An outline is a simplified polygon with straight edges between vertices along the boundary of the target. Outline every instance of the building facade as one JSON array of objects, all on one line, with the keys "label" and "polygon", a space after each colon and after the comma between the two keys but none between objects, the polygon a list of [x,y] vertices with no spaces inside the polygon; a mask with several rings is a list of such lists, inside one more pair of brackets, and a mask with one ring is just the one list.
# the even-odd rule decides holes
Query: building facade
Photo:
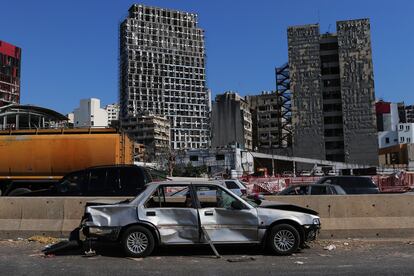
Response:
[{"label": "building facade", "polygon": [[293,156],[361,164],[378,165],[378,146],[375,111],[375,100],[369,19],[360,20],[337,21],[337,34],[320,34],[318,25],[309,25],[288,27],[288,36],[290,84],[292,95]]},{"label": "building facade", "polygon": [[409,105],[404,107],[405,119],[406,120],[402,121],[400,122],[407,123],[414,123],[414,105]]},{"label": "building facade", "polygon": [[161,156],[168,156],[170,148],[170,122],[165,116],[153,115],[149,113],[143,114],[122,121],[122,125],[124,130],[136,143],[141,144],[145,146],[145,161],[151,161]]},{"label": "building facade", "polygon": [[280,143],[280,123],[281,125],[279,97],[275,91],[268,92],[264,91],[260,95],[246,96],[246,99],[250,106],[252,115],[252,131],[253,147],[259,151],[266,152],[272,149],[277,149],[282,146]]},{"label": "building facade", "polygon": [[249,103],[243,98],[236,93],[232,92],[228,92],[216,96],[215,100],[212,105],[212,148],[220,148],[234,146],[252,151],[253,146],[252,125],[252,116]]},{"label": "building facade", "polygon": [[88,127],[86,128],[92,127],[90,128],[108,127],[108,116],[106,110],[100,107],[100,100],[96,98],[91,98],[89,99],[84,99],[80,100],[80,104],[78,108],[75,109],[73,113],[74,127],[79,128]]},{"label": "building facade", "polygon": [[20,85],[21,63],[21,48],[15,46],[4,41],[0,41],[0,106],[11,104],[20,104]]},{"label": "building facade", "polygon": [[119,120],[119,105],[114,103],[115,104],[112,104],[106,105],[104,109],[106,110],[108,118],[108,126],[110,126],[114,124],[115,122]]},{"label": "building facade", "polygon": [[171,148],[175,149],[188,148],[201,148],[209,146],[209,108],[210,96],[206,85],[204,31],[198,26],[197,15],[192,13],[134,4],[129,10],[128,17],[120,24],[120,116],[122,120],[136,117],[143,112],[148,111],[156,115],[165,116],[170,120],[171,142]]}]

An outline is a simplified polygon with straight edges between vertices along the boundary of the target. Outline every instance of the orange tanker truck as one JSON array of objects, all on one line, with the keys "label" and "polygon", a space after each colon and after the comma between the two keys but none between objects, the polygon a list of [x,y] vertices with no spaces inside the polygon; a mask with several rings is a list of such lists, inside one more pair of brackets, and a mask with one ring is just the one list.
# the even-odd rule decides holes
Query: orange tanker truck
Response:
[{"label": "orange tanker truck", "polygon": [[41,130],[20,130],[0,131],[0,195],[13,195],[13,191],[17,189],[35,190],[42,189],[58,181],[65,175],[70,172],[84,169],[88,167],[106,165],[133,164],[133,144],[126,134],[120,133],[115,129],[45,129]]}]

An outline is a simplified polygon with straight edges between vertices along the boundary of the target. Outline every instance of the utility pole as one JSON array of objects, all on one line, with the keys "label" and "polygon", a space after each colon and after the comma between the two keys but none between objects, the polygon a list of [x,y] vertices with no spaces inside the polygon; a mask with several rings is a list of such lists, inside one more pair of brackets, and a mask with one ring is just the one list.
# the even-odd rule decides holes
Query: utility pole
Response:
[{"label": "utility pole", "polygon": [[269,119],[269,131],[268,135],[269,139],[269,144],[271,152],[272,160],[272,175],[274,178],[275,174],[274,157],[273,147],[272,144],[272,140],[270,128],[270,117]]}]

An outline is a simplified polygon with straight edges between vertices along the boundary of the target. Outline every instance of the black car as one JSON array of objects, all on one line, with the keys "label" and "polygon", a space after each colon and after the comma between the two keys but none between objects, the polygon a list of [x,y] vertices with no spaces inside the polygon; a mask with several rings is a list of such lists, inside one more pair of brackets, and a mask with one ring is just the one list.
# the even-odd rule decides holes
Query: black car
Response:
[{"label": "black car", "polygon": [[377,186],[370,177],[356,176],[328,176],[320,179],[315,183],[320,184],[329,184],[341,186],[347,194],[377,194],[380,192]]},{"label": "black car", "polygon": [[278,195],[345,195],[346,193],[341,187],[337,185],[323,184],[302,184],[298,185],[294,185],[287,188],[278,193]]},{"label": "black car", "polygon": [[58,183],[54,184],[48,189],[39,190],[31,192],[19,194],[21,196],[135,196],[144,189],[145,184],[151,182],[152,178],[145,168],[133,165],[111,165],[105,166],[93,167],[78,171],[72,172],[63,177]]}]

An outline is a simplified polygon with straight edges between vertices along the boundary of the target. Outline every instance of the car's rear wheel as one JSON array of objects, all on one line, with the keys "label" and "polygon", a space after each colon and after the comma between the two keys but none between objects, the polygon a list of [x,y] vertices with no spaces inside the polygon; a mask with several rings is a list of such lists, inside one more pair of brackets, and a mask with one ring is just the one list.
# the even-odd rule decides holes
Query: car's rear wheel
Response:
[{"label": "car's rear wheel", "polygon": [[136,258],[145,257],[151,254],[154,249],[155,245],[154,238],[152,234],[147,228],[140,226],[130,226],[124,233],[121,240],[124,251],[126,255]]},{"label": "car's rear wheel", "polygon": [[293,226],[289,224],[280,224],[274,226],[271,230],[269,237],[269,246],[273,253],[277,255],[289,255],[297,251],[301,242],[300,239],[300,235],[297,229]]}]

